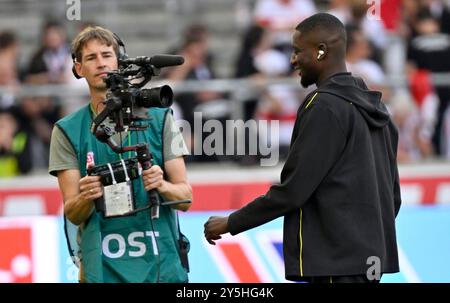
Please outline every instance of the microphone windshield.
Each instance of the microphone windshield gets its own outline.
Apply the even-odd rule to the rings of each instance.
[[[150,58],[150,64],[156,67],[156,68],[160,68],[164,67],[182,65],[184,62],[184,57],[176,55],[156,55]]]

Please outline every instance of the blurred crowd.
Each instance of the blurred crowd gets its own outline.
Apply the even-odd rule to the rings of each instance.
[[[304,89],[273,80],[299,77],[294,74],[290,64],[292,31],[298,23],[312,14],[320,11],[332,13],[345,24],[348,32],[347,51],[347,64],[348,70],[364,79],[370,88],[381,92],[399,130],[398,163],[407,163],[434,158],[450,159],[450,78],[437,86],[433,80],[436,74],[450,72],[450,4],[444,0],[333,0],[316,2],[312,0],[255,0],[244,2],[250,5],[250,15],[241,34],[240,50],[234,61],[234,74],[228,75],[230,79],[245,79],[250,81],[258,93],[249,95],[244,103],[243,120],[280,120],[279,146],[281,157],[286,156],[297,109],[304,96],[313,88]],[[0,176],[12,176],[47,168],[49,139],[54,122],[64,115],[74,110],[73,104],[82,104],[87,101],[81,99],[66,105],[65,101],[52,96],[18,98],[16,93],[20,85],[65,84],[83,86],[82,81],[77,81],[71,74],[72,62],[69,43],[73,37],[69,37],[63,21],[48,21],[43,26],[39,44],[25,66],[19,66],[20,44],[16,36],[18,29],[0,30]],[[166,52],[185,56],[185,64],[165,71],[161,77],[175,81],[217,79],[214,69],[216,57],[210,46],[211,35],[206,25],[193,24],[186,28],[178,43]],[[231,117],[232,94],[203,89],[195,92],[176,93],[174,108],[176,118],[194,122],[194,112],[201,112],[203,121],[214,119],[224,122]],[[187,161],[219,161],[220,157],[193,155]],[[258,155],[252,157],[239,157],[240,163],[257,163]],[[186,140],[190,147],[202,140],[193,133]],[[403,86],[389,81],[397,76],[404,80]],[[266,134],[259,134],[261,141]]]

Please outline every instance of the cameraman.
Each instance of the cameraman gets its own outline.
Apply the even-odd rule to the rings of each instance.
[[[110,30],[99,27],[88,27],[77,35],[72,44],[75,73],[87,80],[91,99],[88,105],[58,121],[53,130],[50,149],[49,173],[58,177],[58,183],[64,199],[64,214],[69,221],[79,227],[77,239],[80,249],[77,253],[80,260],[80,282],[188,282],[188,277],[179,254],[179,241],[180,235],[175,208],[186,211],[190,204],[181,204],[171,207],[161,205],[159,219],[152,220],[148,211],[140,212],[132,216],[105,219],[95,211],[94,200],[103,196],[103,187],[98,176],[90,176],[86,174],[87,166],[94,165],[86,156],[93,153],[94,164],[105,164],[131,157],[131,153],[117,155],[105,144],[97,140],[90,130],[92,119],[105,108],[107,87],[103,80],[107,72],[118,69],[118,57],[121,50],[117,39]],[[139,143],[148,143],[153,156],[153,167],[142,172],[142,179],[133,180],[134,195],[137,207],[148,204],[146,191],[156,189],[163,200],[192,200],[192,190],[186,178],[186,170],[183,156],[189,154],[169,109],[149,108],[150,118],[149,127],[143,131],[129,133],[125,131],[115,139],[128,145]]]

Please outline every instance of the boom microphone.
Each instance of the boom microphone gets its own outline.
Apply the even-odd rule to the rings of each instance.
[[[139,56],[135,58],[131,58],[125,59],[120,61],[124,63],[125,64],[133,64],[138,65],[140,66],[149,64],[154,66],[157,68],[159,68],[171,66],[182,65],[184,62],[184,57],[176,55],[156,55],[152,57],[140,56]]]
[[[182,65],[184,62],[184,57],[176,55],[156,55],[150,58],[150,64],[154,65],[157,68],[165,67],[167,66],[171,66]]]

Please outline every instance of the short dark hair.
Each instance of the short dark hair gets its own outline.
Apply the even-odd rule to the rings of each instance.
[[[203,37],[203,36],[208,34],[208,30],[206,26],[200,23],[194,23],[187,28],[184,34],[187,39],[193,38],[194,39],[199,37]]]
[[[422,8],[424,9],[419,10],[417,14],[416,13],[416,18],[417,22],[428,20],[433,20],[437,22],[436,18],[432,15],[431,11],[427,8]]]
[[[350,23],[345,26],[347,37],[347,50],[351,48],[355,43],[356,42],[355,35],[357,33],[363,32],[360,26],[358,24],[354,23]]]
[[[17,43],[17,40],[15,35],[14,32],[10,31],[2,31],[4,32],[0,32],[0,50],[6,49],[7,48]]]
[[[45,32],[52,28],[57,28],[64,29],[63,23],[55,19],[49,19],[44,23],[42,27],[42,31]]]
[[[297,25],[296,30],[305,33],[309,33],[321,29],[331,33],[340,33],[346,40],[345,28],[343,23],[339,19],[332,15],[327,13],[319,13],[311,16],[305,19]]]

